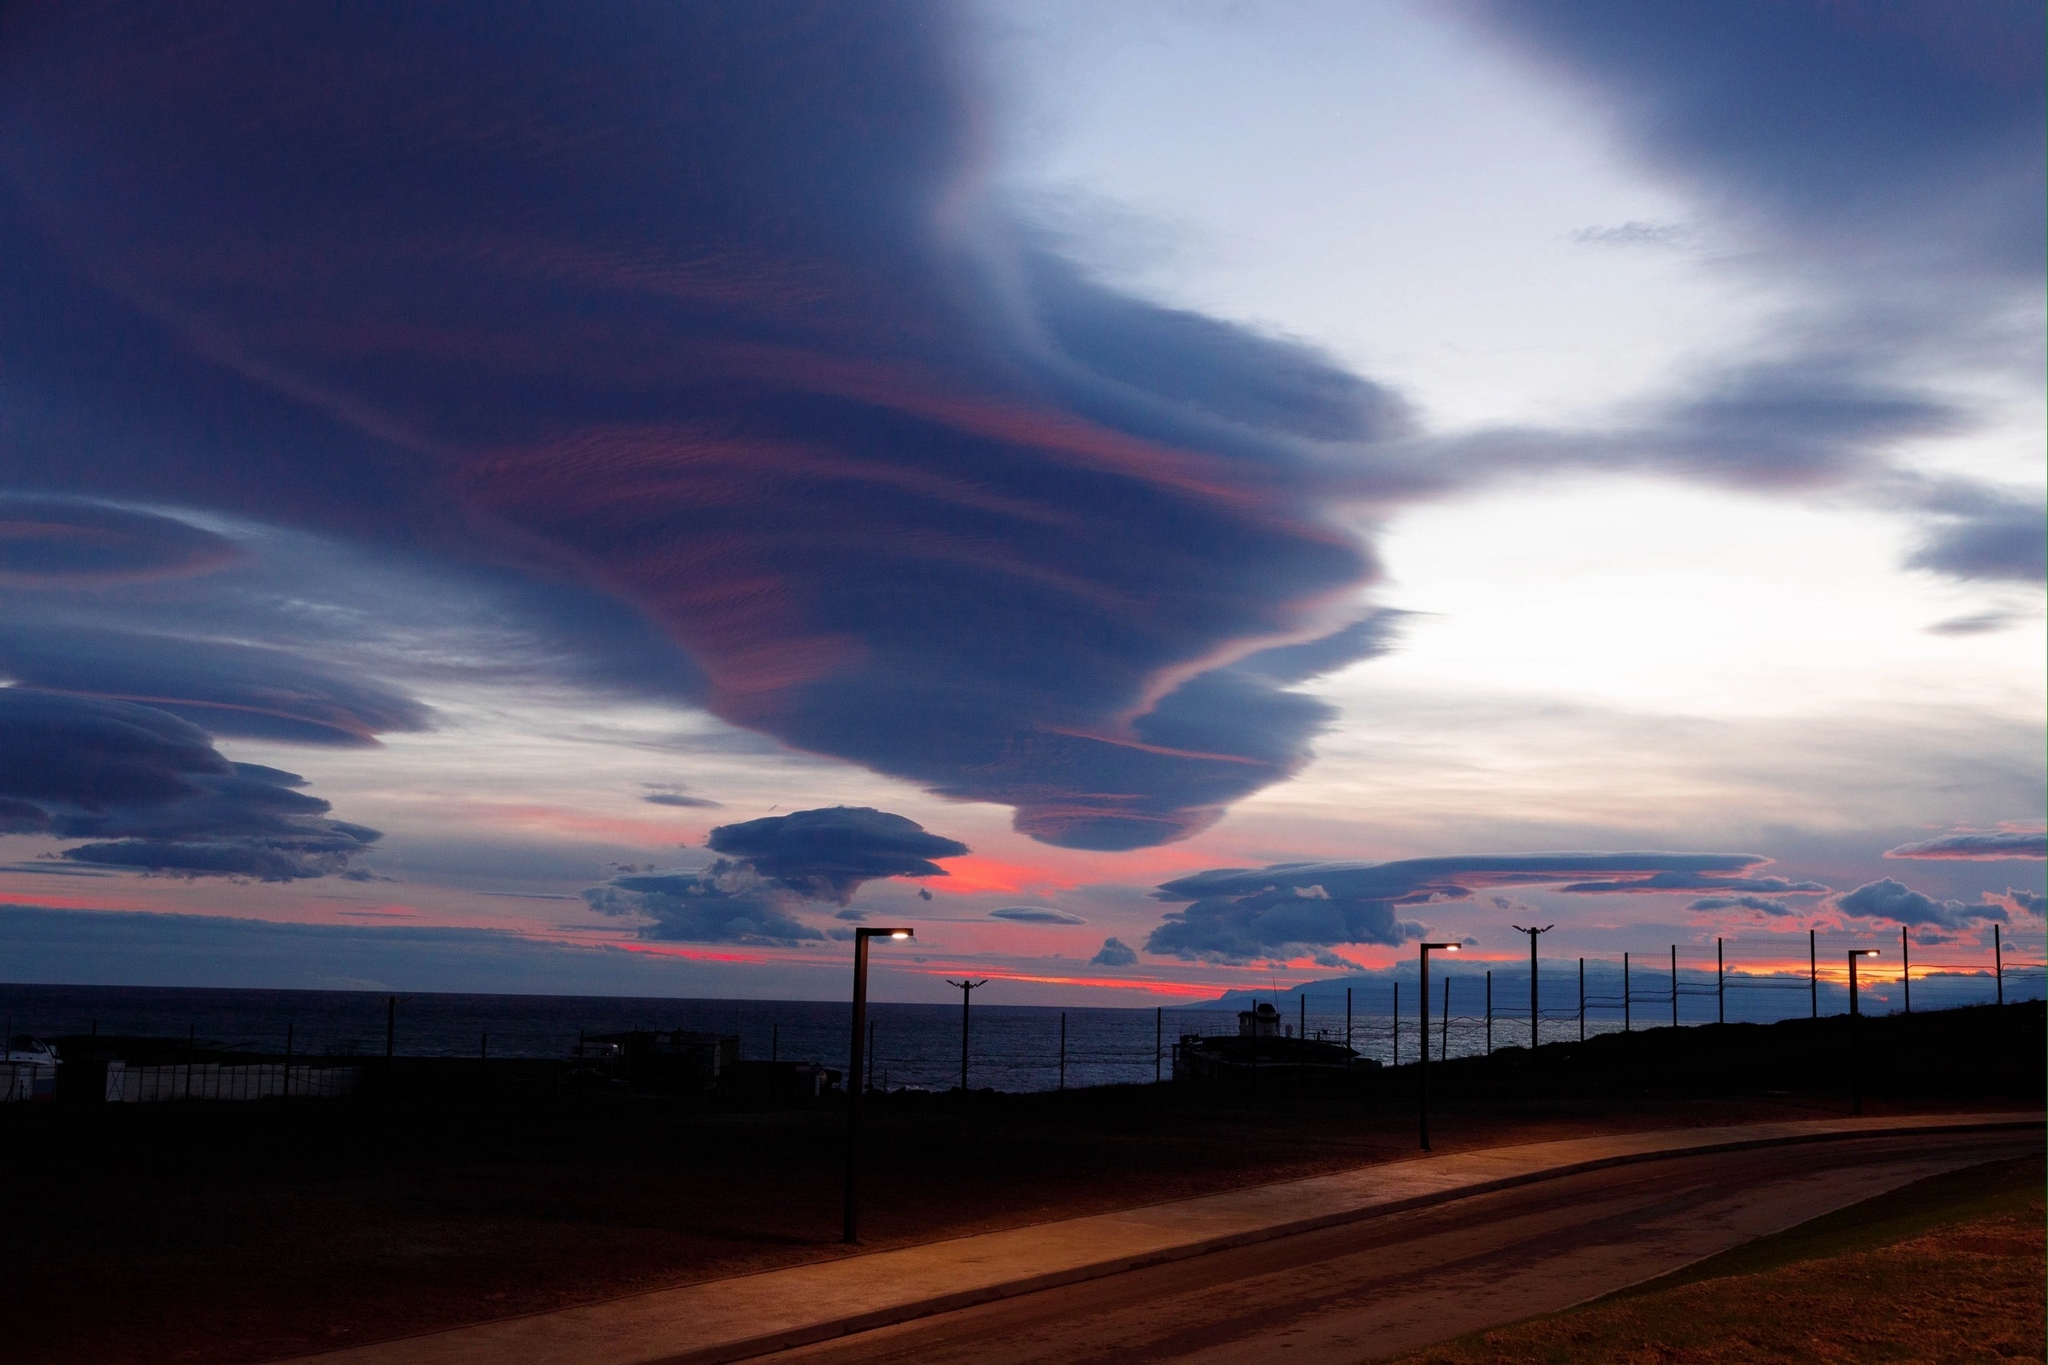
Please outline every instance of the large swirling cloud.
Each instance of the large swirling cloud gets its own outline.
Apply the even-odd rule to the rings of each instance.
[[[727,720],[957,796],[1014,805],[1019,828],[1054,843],[1120,849],[1183,836],[1300,765],[1328,712],[1254,672],[1229,674],[1235,714],[1176,689],[1216,690],[1215,669],[1260,646],[1329,632],[1331,603],[1372,575],[1363,546],[1322,519],[1318,449],[1403,431],[1399,401],[1302,347],[1118,295],[1087,280],[975,200],[976,118],[946,11],[919,3],[858,11],[785,0],[737,7],[565,6],[391,12],[370,20],[306,8],[123,5],[9,12],[0,56],[0,245],[8,257],[4,384],[25,418],[6,473],[31,483],[188,501],[611,591],[679,642],[704,674],[694,698]]]

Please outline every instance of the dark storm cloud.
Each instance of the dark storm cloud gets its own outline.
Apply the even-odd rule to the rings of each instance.
[[[333,669],[314,666],[283,650],[163,635],[69,628],[46,619],[27,624],[0,625],[0,679],[35,688],[138,702],[185,719],[214,734],[305,744],[351,746],[375,745],[378,733],[425,730],[432,715],[426,707],[386,686]]]
[[[840,930],[823,933],[795,918],[791,910],[806,902],[846,906],[863,883],[889,877],[947,876],[933,859],[960,856],[970,851],[963,843],[932,834],[904,817],[868,808],[833,807],[770,817],[714,828],[708,846],[726,856],[695,872],[647,872],[634,869],[582,894],[592,909],[602,914],[643,917],[645,937],[702,942],[788,942],[844,936]],[[862,913],[843,909],[834,917],[858,921]]]
[[[1020,830],[1059,844],[1123,849],[1183,836],[1300,766],[1326,711],[1250,674],[1201,680],[1263,642],[1314,637],[1334,601],[1372,576],[1364,547],[1320,519],[1327,447],[1350,447],[1406,430],[1399,400],[1303,348],[1103,290],[985,211],[970,190],[979,150],[948,15],[931,5],[855,10],[786,2],[724,8],[532,6],[378,13],[271,7],[9,10],[0,50],[0,371],[11,482],[209,506],[484,567],[565,593],[598,586],[627,604],[617,629],[673,638],[702,672],[691,696],[730,722],[959,797],[1013,805]]]
[[[1907,441],[1973,428],[1989,408],[1938,390],[1932,375],[2005,367],[2027,384],[2037,384],[2043,254],[2043,15],[2039,6],[2002,0],[1964,7],[1875,4],[1789,4],[1758,0],[1700,6],[1639,5],[1622,0],[1481,0],[1468,6],[1490,32],[1590,97],[1627,151],[1695,199],[1741,268],[1786,287],[1787,312],[1747,357],[1704,372],[1634,429],[1602,433],[1490,433],[1462,450],[1473,468],[1568,464],[1660,468],[1743,486],[1851,485],[1868,501],[1921,519],[1927,538],[1910,565],[1963,578],[2040,580],[2043,523],[2037,496],[1954,481],[1937,488],[1889,468]]]
[[[962,856],[971,850],[962,842],[929,833],[922,826],[902,816],[865,807],[832,807],[769,817],[713,828],[707,844],[712,850],[745,862],[763,877],[806,898],[846,905],[864,882],[889,877],[942,877],[948,874],[932,859]]]
[[[1834,904],[1842,913],[1859,918],[1891,920],[1907,925],[1931,925],[1946,929],[1966,928],[1980,921],[2009,921],[2004,906],[1989,902],[1972,903],[1954,900],[1938,900],[1911,889],[1893,879],[1885,878],[1859,887],[1836,898]]]
[[[1113,967],[1123,967],[1134,965],[1138,960],[1137,952],[1118,938],[1108,936],[1100,949],[1090,960],[1090,965]]]
[[[62,857],[78,863],[198,876],[221,875],[283,881],[349,873],[349,860],[381,836],[376,831],[329,818],[330,803],[300,791],[304,779],[278,769],[226,760],[197,727],[154,707],[13,688],[0,689],[0,832],[45,834],[62,840],[89,840],[63,850]]]
[[[1183,911],[1171,912],[1147,939],[1145,950],[1189,959],[1241,963],[1337,944],[1362,943],[1397,946],[1424,933],[1424,924],[1398,918],[1401,907],[1461,901],[1488,887],[1576,884],[1564,890],[1663,892],[1709,888],[1742,891],[1779,880],[1738,875],[1769,861],[1755,854],[1633,852],[1483,855],[1415,859],[1381,863],[1326,862],[1281,864],[1259,869],[1218,869],[1164,883],[1154,894],[1158,900],[1192,902]]]
[[[2040,273],[2043,15],[2039,5],[1996,0],[1960,7],[1873,3],[1787,4],[1772,0],[1736,0],[1708,6],[1643,5],[1624,0],[1498,0],[1473,6],[1496,28],[1576,82],[1594,86],[1634,149],[1720,204],[1765,218],[1774,229],[1853,253],[1880,250],[1930,251],[2027,278]]]
[[[1886,858],[1913,859],[2003,860],[2048,858],[2048,831],[2007,831],[1989,832],[1960,832],[1895,847],[1883,853]]]
[[[1934,515],[1925,543],[1908,558],[1907,566],[1960,579],[2039,583],[2048,577],[2048,509],[2037,494],[2023,494],[1965,484],[1940,483],[1927,488],[1920,501]]]
[[[721,860],[702,872],[619,877],[606,886],[587,890],[582,894],[592,910],[605,915],[644,918],[641,935],[651,940],[786,944],[827,938],[826,933],[795,918],[788,913],[789,893],[751,873],[745,866]]]

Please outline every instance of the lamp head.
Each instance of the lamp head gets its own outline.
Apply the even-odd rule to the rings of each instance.
[[[1849,957],[1875,957],[1880,955],[1879,950],[1873,949],[1863,949],[1859,950],[1850,950]]]
[[[856,928],[855,933],[858,938],[864,939],[878,937],[885,937],[893,939],[908,939],[914,937],[914,929],[907,927],[863,927]]]

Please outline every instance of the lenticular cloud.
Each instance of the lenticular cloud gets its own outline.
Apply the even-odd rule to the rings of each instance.
[[[1181,838],[1302,764],[1330,709],[1287,688],[1305,674],[1232,666],[1266,647],[1331,636],[1336,666],[1375,648],[1330,611],[1374,572],[1364,546],[1320,517],[1329,453],[1403,431],[1398,400],[1304,348],[1102,289],[1033,242],[974,192],[976,113],[937,6],[843,7],[765,0],[740,6],[469,5],[377,14],[267,5],[9,10],[0,30],[0,399],[13,415],[0,478],[33,486],[216,508],[537,583],[599,589],[626,606],[617,629],[665,635],[689,656],[686,697],[734,723],[958,797],[1012,805],[1018,829],[1055,844],[1117,850]]]

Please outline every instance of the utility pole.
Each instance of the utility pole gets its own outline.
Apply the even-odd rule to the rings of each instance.
[[[1530,1045],[1533,1053],[1540,1040],[1539,1029],[1540,1014],[1539,1005],[1537,944],[1539,935],[1554,928],[1554,924],[1540,927],[1511,926],[1518,932],[1528,933],[1530,939],[1531,955],[1530,1006]]]
[[[1994,961],[1997,996],[1996,1001],[1999,1006],[2003,1006],[2002,948],[2001,927],[1994,922],[1993,926],[1994,940]]]
[[[968,1093],[969,1061],[970,1007],[971,991],[987,984],[987,980],[964,980],[946,983],[963,990],[962,1036],[960,1074],[960,1089],[963,1096]]]

